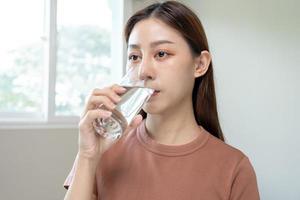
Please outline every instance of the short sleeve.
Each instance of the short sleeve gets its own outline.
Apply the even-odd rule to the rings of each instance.
[[[259,194],[257,183],[256,175],[254,170],[248,158],[244,157],[239,163],[235,171],[232,184],[230,196],[230,200],[258,200],[260,199]]]
[[[65,189],[68,189],[72,181],[75,174],[75,172],[77,161],[77,155],[76,158],[72,167],[72,168],[67,177],[65,180],[63,185]]]

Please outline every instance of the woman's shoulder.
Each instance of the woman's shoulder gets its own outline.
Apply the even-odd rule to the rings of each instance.
[[[254,184],[256,181],[256,177],[254,169],[250,160],[248,156],[241,150],[217,138],[206,131],[206,134],[208,134],[208,139],[204,148],[205,154],[209,157],[210,163],[215,166],[223,173],[228,172],[232,178],[238,176],[244,177],[245,180],[251,180]]]
[[[225,142],[214,136],[207,131],[205,129],[205,134],[208,134],[208,139],[205,146],[205,151],[208,151],[210,155],[210,156],[214,157],[219,160],[223,160],[225,159],[228,163],[229,161],[233,162],[237,162],[237,163],[243,160],[244,159],[248,159],[247,155],[241,150]]]

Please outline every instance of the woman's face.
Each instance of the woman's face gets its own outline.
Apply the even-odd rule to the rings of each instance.
[[[148,114],[157,114],[168,113],[173,109],[175,109],[183,103],[192,102],[192,92],[195,76],[195,60],[187,43],[177,30],[172,28],[156,18],[150,18],[138,22],[134,27],[130,35],[128,42],[128,51],[127,68],[132,67],[137,68],[140,79],[146,80],[146,86],[154,89],[157,91],[150,99],[143,108]]]

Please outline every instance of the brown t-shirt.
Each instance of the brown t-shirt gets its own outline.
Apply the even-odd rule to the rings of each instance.
[[[240,151],[232,147],[211,135],[201,126],[199,130],[199,136],[191,142],[183,145],[178,145],[174,146],[159,144],[148,135],[145,126],[145,120],[130,136],[121,138],[116,145],[111,148],[103,155],[96,174],[96,188],[98,195],[98,199],[105,200],[224,200],[259,200],[259,195],[255,173],[248,158]],[[66,188],[71,183],[74,172],[74,166],[64,184]]]

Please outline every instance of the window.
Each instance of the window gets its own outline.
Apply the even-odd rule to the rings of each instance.
[[[30,0],[26,1],[11,0],[0,3],[0,12],[1,35],[0,40],[0,92],[0,112],[8,114],[9,113],[38,113],[42,111],[43,97],[43,83],[44,43],[40,37],[43,32],[43,1]]]
[[[30,0],[24,1],[12,0],[0,3],[0,21],[2,25],[2,31],[0,39],[0,124],[17,122],[24,123],[32,122],[51,123],[73,123],[77,122],[82,111],[87,96],[94,87],[102,87],[120,78],[123,71],[122,65],[123,57],[122,35],[123,19],[123,0],[79,0],[75,1],[69,0]]]

